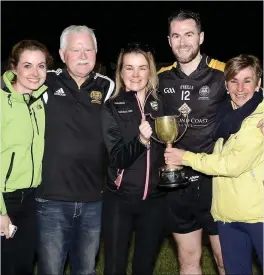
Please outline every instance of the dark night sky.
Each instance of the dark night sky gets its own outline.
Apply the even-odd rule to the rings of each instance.
[[[167,41],[167,18],[173,10],[181,8],[190,9],[200,12],[205,33],[205,39],[202,51],[213,57],[223,61],[241,53],[254,54],[263,60],[263,1],[258,1],[232,1],[225,2],[211,1],[196,2],[188,1],[110,1],[82,1],[69,2],[59,1],[9,2],[1,1],[1,60],[5,61],[13,45],[21,39],[36,39],[47,45],[56,61],[60,61],[58,54],[60,34],[64,28],[72,24],[85,25],[94,29],[99,45],[98,60],[105,62],[111,61],[115,62],[119,51],[123,44],[131,38],[136,37],[151,44],[155,50],[156,62],[172,62],[174,59]]]

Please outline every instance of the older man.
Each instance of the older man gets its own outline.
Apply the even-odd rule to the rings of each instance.
[[[93,30],[85,26],[70,26],[62,32],[60,39],[60,57],[66,65],[66,69],[59,69],[48,74],[47,83],[49,89],[44,98],[46,105],[46,130],[45,149],[43,161],[43,168],[42,183],[37,192],[38,252],[38,266],[39,274],[63,274],[64,267],[68,252],[72,274],[95,274],[95,258],[99,248],[101,220],[101,194],[103,179],[104,162],[106,158],[105,149],[101,131],[100,111],[102,103],[109,97],[113,90],[114,84],[112,80],[93,71],[96,62],[97,42]]]

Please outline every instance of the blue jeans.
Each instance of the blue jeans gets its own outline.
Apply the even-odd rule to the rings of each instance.
[[[36,198],[37,204],[38,248],[38,274],[58,275],[63,274],[65,263],[68,253],[72,275],[95,275],[95,259],[98,252],[100,239],[101,220],[102,202],[100,201],[85,203],[70,202],[47,200]]]
[[[263,270],[263,223],[260,222],[256,223],[251,223],[236,222],[228,223],[218,222],[218,226],[220,242],[221,246],[224,265],[226,274],[239,275],[248,275],[252,274],[252,248],[254,247],[258,256],[262,268]]]

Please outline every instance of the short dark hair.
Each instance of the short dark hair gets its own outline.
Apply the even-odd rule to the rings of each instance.
[[[168,19],[168,32],[170,36],[171,24],[171,22],[175,20],[181,21],[191,19],[195,21],[198,31],[198,33],[201,33],[202,31],[202,26],[201,22],[200,15],[199,13],[188,10],[177,10],[179,11],[174,11]]]
[[[16,68],[18,64],[22,53],[27,50],[33,51],[37,51],[38,50],[44,53],[46,59],[46,63],[48,68],[51,68],[53,64],[53,59],[48,50],[46,46],[38,41],[34,40],[22,40],[13,46],[13,47],[10,55],[8,61],[8,69],[11,70]]]

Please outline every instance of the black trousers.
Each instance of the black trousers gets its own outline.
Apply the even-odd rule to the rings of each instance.
[[[3,236],[1,239],[1,274],[6,275],[33,275],[36,238],[36,214],[35,191],[34,187],[29,189],[23,189],[8,193],[3,193],[4,198],[8,214],[13,224],[18,227],[17,231],[13,238],[7,239]]]
[[[164,236],[165,214],[167,210],[167,205],[164,196],[145,200],[127,201],[121,196],[108,190],[104,193],[103,208],[102,233],[103,235],[105,260],[104,275],[122,275],[126,274],[129,246],[133,231],[135,232],[135,243],[132,267],[132,275],[152,275],[157,255]]]

